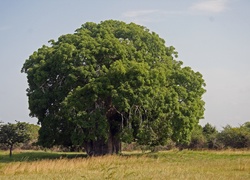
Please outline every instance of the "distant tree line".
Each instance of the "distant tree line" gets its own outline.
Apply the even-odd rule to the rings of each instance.
[[[201,125],[196,125],[191,134],[190,142],[188,144],[180,146],[171,140],[168,141],[167,145],[163,146],[143,146],[136,143],[128,144],[127,143],[124,147],[125,150],[140,150],[138,149],[145,150],[157,151],[160,150],[169,150],[174,148],[185,149],[199,150],[200,149],[211,149],[215,150],[232,149],[241,149],[245,148],[246,149],[250,148],[250,122],[247,122],[242,125],[238,127],[233,127],[229,125],[226,126],[220,131],[217,130],[216,127],[208,123],[202,127]]]
[[[219,132],[215,127],[208,123],[203,127],[199,125],[197,126],[196,127],[192,133],[191,138],[190,144],[189,144],[188,148],[195,149],[207,148],[208,149],[215,149],[236,148],[250,148],[250,122],[245,123],[239,127],[233,127],[229,125],[225,126],[222,131]]]
[[[198,125],[195,128],[192,132],[191,138],[189,144],[185,146],[180,146],[174,142],[170,140],[166,143],[167,145],[163,146],[143,145],[135,142],[124,144],[123,150],[143,150],[141,151],[149,150],[153,151],[162,150],[169,150],[174,148],[189,149],[213,149],[218,150],[232,148],[238,149],[243,148],[250,148],[250,122],[247,122],[242,125],[238,127],[233,127],[229,125],[225,126],[222,131],[219,132],[215,127],[208,123],[204,126]],[[36,149],[42,149],[37,143],[39,132],[40,127],[37,125],[17,121],[16,123],[0,124],[0,150],[10,150],[10,156],[12,155],[12,151],[14,148],[27,149],[25,150]],[[84,148],[79,147],[75,146],[65,147],[59,146],[55,146],[50,150],[69,151],[84,151]]]

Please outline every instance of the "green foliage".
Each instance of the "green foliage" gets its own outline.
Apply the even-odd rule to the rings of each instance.
[[[57,41],[51,40],[51,46],[43,46],[32,54],[25,62],[22,69],[27,75],[29,86],[28,91],[30,115],[37,118],[41,125],[39,141],[42,146],[50,147],[57,144],[67,146],[74,144],[89,148],[95,145],[103,148],[103,144],[118,142],[122,140],[128,142],[137,141],[141,144],[153,146],[165,144],[170,138],[179,144],[189,143],[192,130],[203,116],[204,110],[204,103],[202,99],[205,84],[201,74],[193,71],[190,67],[182,67],[182,63],[174,59],[178,55],[173,46],[167,48],[164,41],[155,33],[142,26],[132,23],[128,24],[119,21],[109,20],[99,23],[85,23],[72,34],[60,36]]]
[[[34,142],[38,140],[38,134],[39,136],[38,132],[40,128],[38,125],[30,124],[27,123],[27,133],[29,134],[30,138],[31,141]]]
[[[12,123],[5,124],[1,124],[0,127],[0,143],[8,146],[10,150],[10,156],[12,156],[12,150],[14,145],[19,143],[23,143],[28,141],[30,140],[30,136],[28,133],[28,128],[27,123],[22,122],[18,122],[15,124],[10,124]]]
[[[228,125],[229,126],[224,127],[223,131],[219,133],[218,138],[219,141],[225,145],[225,147],[238,148],[249,148],[250,146],[250,133],[249,122],[248,122],[243,125],[239,127],[232,127]]]
[[[248,129],[246,130],[250,130],[250,122],[247,122],[243,124],[242,127]]]
[[[207,140],[203,133],[203,128],[199,125],[197,125],[192,132],[191,137],[191,139],[190,143],[188,147],[192,149],[196,149],[203,148],[206,146]]]
[[[39,134],[38,131],[39,133],[40,126],[32,124],[26,123],[27,125],[27,133],[29,136],[29,141],[27,141],[21,145],[21,149],[34,149],[38,148],[37,145],[38,138]]]
[[[208,123],[203,127],[203,135],[205,136],[207,143],[207,147],[212,149],[216,148],[220,148],[218,147],[219,145],[217,142],[217,140],[218,132],[215,127]]]
[[[215,129],[217,128],[211,125],[212,124],[207,123],[203,128],[202,130],[204,135],[208,138],[210,136],[214,134],[217,134],[219,132]]]
[[[220,132],[217,131],[215,127],[208,123],[203,127],[199,126],[196,126],[191,135],[191,140],[188,147],[193,149],[202,148],[214,149],[233,148],[249,148],[250,146],[250,129],[249,122],[245,122],[242,126],[238,127],[232,127],[228,125]]]

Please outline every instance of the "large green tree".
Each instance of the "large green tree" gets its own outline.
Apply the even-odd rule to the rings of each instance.
[[[39,141],[42,145],[49,147],[58,144],[67,146],[72,145],[83,146],[88,154],[95,155],[117,153],[121,150],[121,141],[129,142],[136,141],[142,144],[153,146],[163,144],[170,138],[179,144],[188,143],[190,139],[190,135],[193,128],[203,116],[204,108],[204,103],[202,99],[205,84],[201,74],[188,67],[183,67],[182,62],[175,60],[177,53],[172,46],[167,47],[164,40],[155,33],[142,26],[132,23],[128,24],[119,21],[109,20],[98,24],[89,22],[84,24],[72,34],[62,35],[56,40],[50,40],[50,46],[43,46],[32,54],[23,65],[22,72],[27,73],[29,87],[27,93],[29,100],[30,115],[37,118],[41,125]]]

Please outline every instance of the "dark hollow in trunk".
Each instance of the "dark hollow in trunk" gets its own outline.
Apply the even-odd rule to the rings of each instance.
[[[94,141],[90,141],[85,143],[84,146],[85,149],[87,154],[90,156],[98,156],[110,154],[118,154],[121,150],[121,142],[122,141],[118,140],[110,135],[108,139],[106,141],[102,139]]]
[[[121,151],[121,145],[120,134],[122,129],[121,128],[122,118],[120,114],[118,113],[114,107],[111,107],[107,113],[106,116],[108,118],[109,126],[109,135],[107,140],[103,139],[98,139],[95,141],[89,141],[84,143],[84,147],[86,151],[89,156],[97,156],[111,154],[119,154]]]

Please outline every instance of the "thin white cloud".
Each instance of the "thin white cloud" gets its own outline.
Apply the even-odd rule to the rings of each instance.
[[[135,18],[143,16],[147,16],[155,13],[159,10],[140,10],[136,11],[130,11],[123,13],[123,16],[129,18]]]
[[[122,16],[124,18],[127,20],[131,20],[136,23],[141,24],[152,22],[156,22],[163,21],[164,19],[163,17],[171,16],[176,15],[180,15],[187,14],[187,12],[185,11],[170,11],[155,9],[149,9],[147,10],[142,10],[128,11],[123,13]]]
[[[228,0],[203,0],[203,1],[195,3],[190,7],[191,10],[200,11],[210,12],[215,13],[219,13],[224,11],[229,8],[227,7],[228,3]]]
[[[154,22],[159,21],[159,17],[158,19],[159,14],[161,14],[161,11],[156,9],[150,9],[146,10],[140,10],[128,11],[122,14],[123,18],[126,20],[134,22],[138,24],[144,25],[146,23]]]
[[[164,18],[171,16],[175,16],[192,15],[196,14],[196,12],[201,12],[218,13],[222,12],[228,9],[228,6],[229,0],[196,0],[196,3],[190,4],[192,5],[183,10],[167,10],[155,9],[151,9],[133,10],[122,13],[122,17],[126,20],[131,20],[136,23],[142,24],[146,23],[164,21]]]

